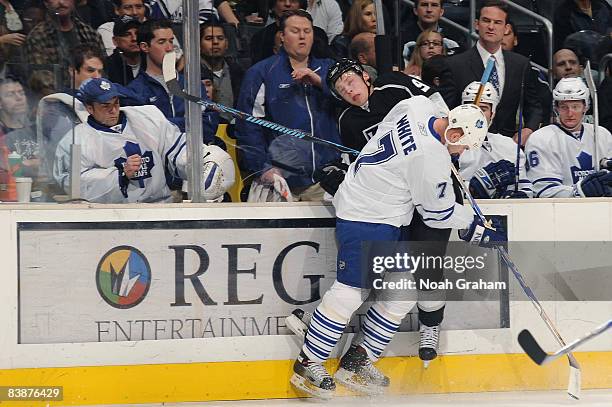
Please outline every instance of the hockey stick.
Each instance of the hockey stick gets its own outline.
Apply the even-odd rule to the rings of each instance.
[[[534,338],[530,331],[526,330],[527,329],[521,331],[518,337],[518,341],[520,345],[529,357],[538,365],[544,365],[562,356],[567,354],[574,349],[591,339],[601,334],[612,327],[612,319],[611,319],[596,328],[595,330],[572,342],[555,352],[551,354],[546,353]]]
[[[517,280],[523,291],[530,300],[549,329],[553,334],[561,346],[566,346],[565,342],[533,292],[527,284],[510,257],[504,246],[495,245],[502,260]],[[580,398],[581,378],[581,372],[579,364],[572,354],[568,353],[567,355],[570,367],[570,372],[567,392],[572,397],[576,399]],[[451,165],[452,172],[459,182],[459,185],[474,211],[481,221],[486,225],[490,226],[490,222],[486,220],[482,212],[467,188],[463,179],[455,167]]]
[[[491,57],[488,61],[480,81],[480,85],[475,99],[473,103],[476,105],[479,105],[485,86],[488,81],[492,71],[495,65],[495,62]]]
[[[178,81],[175,68],[175,64],[176,56],[174,52],[165,54],[162,67],[164,80],[169,92],[174,95],[183,99],[200,104],[204,109],[209,108],[221,112],[225,112],[238,119],[247,121],[266,128],[291,136],[318,144],[330,147],[342,153],[346,153],[358,156],[360,151],[358,151],[334,142],[315,137],[304,131],[295,129],[291,129],[279,124],[255,117],[244,112],[195,96],[187,94],[181,87]]]
[[[520,179],[520,156],[522,140],[523,121],[524,99],[524,86],[526,70],[529,69],[530,63],[530,57],[528,62],[522,73],[522,77],[520,91],[519,110],[518,114],[519,118],[517,137],[517,142],[515,172],[515,193],[519,192],[518,191]]]
[[[590,61],[591,60],[587,60],[586,67],[584,71],[584,74],[590,94],[593,103],[593,107],[594,145],[594,168],[597,172],[600,168],[599,158],[598,151],[598,131],[599,123],[598,104],[598,100],[597,89],[595,85],[591,68]]]

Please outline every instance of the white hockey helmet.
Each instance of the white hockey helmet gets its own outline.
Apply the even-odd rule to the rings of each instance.
[[[203,162],[201,182],[201,190],[202,198],[208,201],[213,201],[220,200],[223,196],[233,185],[235,181],[235,170],[234,163],[230,155],[218,146],[214,145],[203,145]]]
[[[494,114],[497,106],[499,102],[499,96],[493,85],[489,82],[487,82],[484,87],[484,89],[480,101],[485,103],[489,103],[492,105],[491,110]],[[466,86],[462,93],[462,104],[471,103],[475,101],[478,92],[480,87],[480,82],[475,81]]]
[[[582,79],[578,77],[571,77],[569,78],[563,78],[558,82],[553,91],[553,98],[556,106],[559,101],[567,101],[584,100],[587,111],[590,106],[590,93],[588,88]]]
[[[487,120],[482,110],[477,106],[473,104],[463,104],[456,107],[449,112],[448,119],[449,124],[445,132],[446,142],[451,145],[463,145],[467,146],[471,149],[479,149],[486,137],[488,129]],[[459,128],[463,130],[463,136],[455,142],[450,142],[446,136],[448,129]]]

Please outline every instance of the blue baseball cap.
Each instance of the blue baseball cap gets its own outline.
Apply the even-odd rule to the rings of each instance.
[[[126,97],[119,88],[118,85],[105,78],[91,78],[84,81],[81,85],[77,94],[77,96],[85,103],[106,103],[114,97]]]

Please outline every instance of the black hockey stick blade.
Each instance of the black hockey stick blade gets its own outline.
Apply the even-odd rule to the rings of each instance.
[[[518,338],[518,342],[525,352],[536,364],[541,365],[546,361],[548,355],[539,345],[533,336],[528,330],[524,329],[519,333]]]

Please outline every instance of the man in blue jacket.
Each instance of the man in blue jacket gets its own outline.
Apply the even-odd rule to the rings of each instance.
[[[334,101],[324,80],[332,60],[315,58],[310,55],[313,42],[312,16],[304,10],[291,10],[284,13],[280,21],[281,38],[283,46],[278,54],[259,62],[248,70],[243,81],[237,107],[241,111],[296,129],[301,129],[317,137],[339,143],[339,135],[334,114]],[[324,192],[315,179],[315,171],[339,158],[339,153],[331,148],[278,133],[244,121],[238,121],[236,134],[241,152],[243,170],[259,176],[258,181],[265,184],[273,184],[283,178],[286,182],[294,199],[303,200],[322,200]]]
[[[139,27],[138,40],[141,52],[146,55],[146,71],[141,70],[137,77],[129,84],[128,88],[134,91],[143,99],[143,103],[155,105],[170,121],[178,126],[181,131],[185,131],[185,107],[184,100],[169,94],[163,78],[162,67],[164,55],[173,50],[174,35],[171,24],[166,20],[149,20]],[[214,112],[203,112],[202,116],[204,144],[212,142],[216,144],[224,144],[220,140],[214,137],[219,120],[218,113]],[[206,91],[202,85],[201,97],[206,98]],[[184,85],[184,77],[179,74],[179,82]]]

